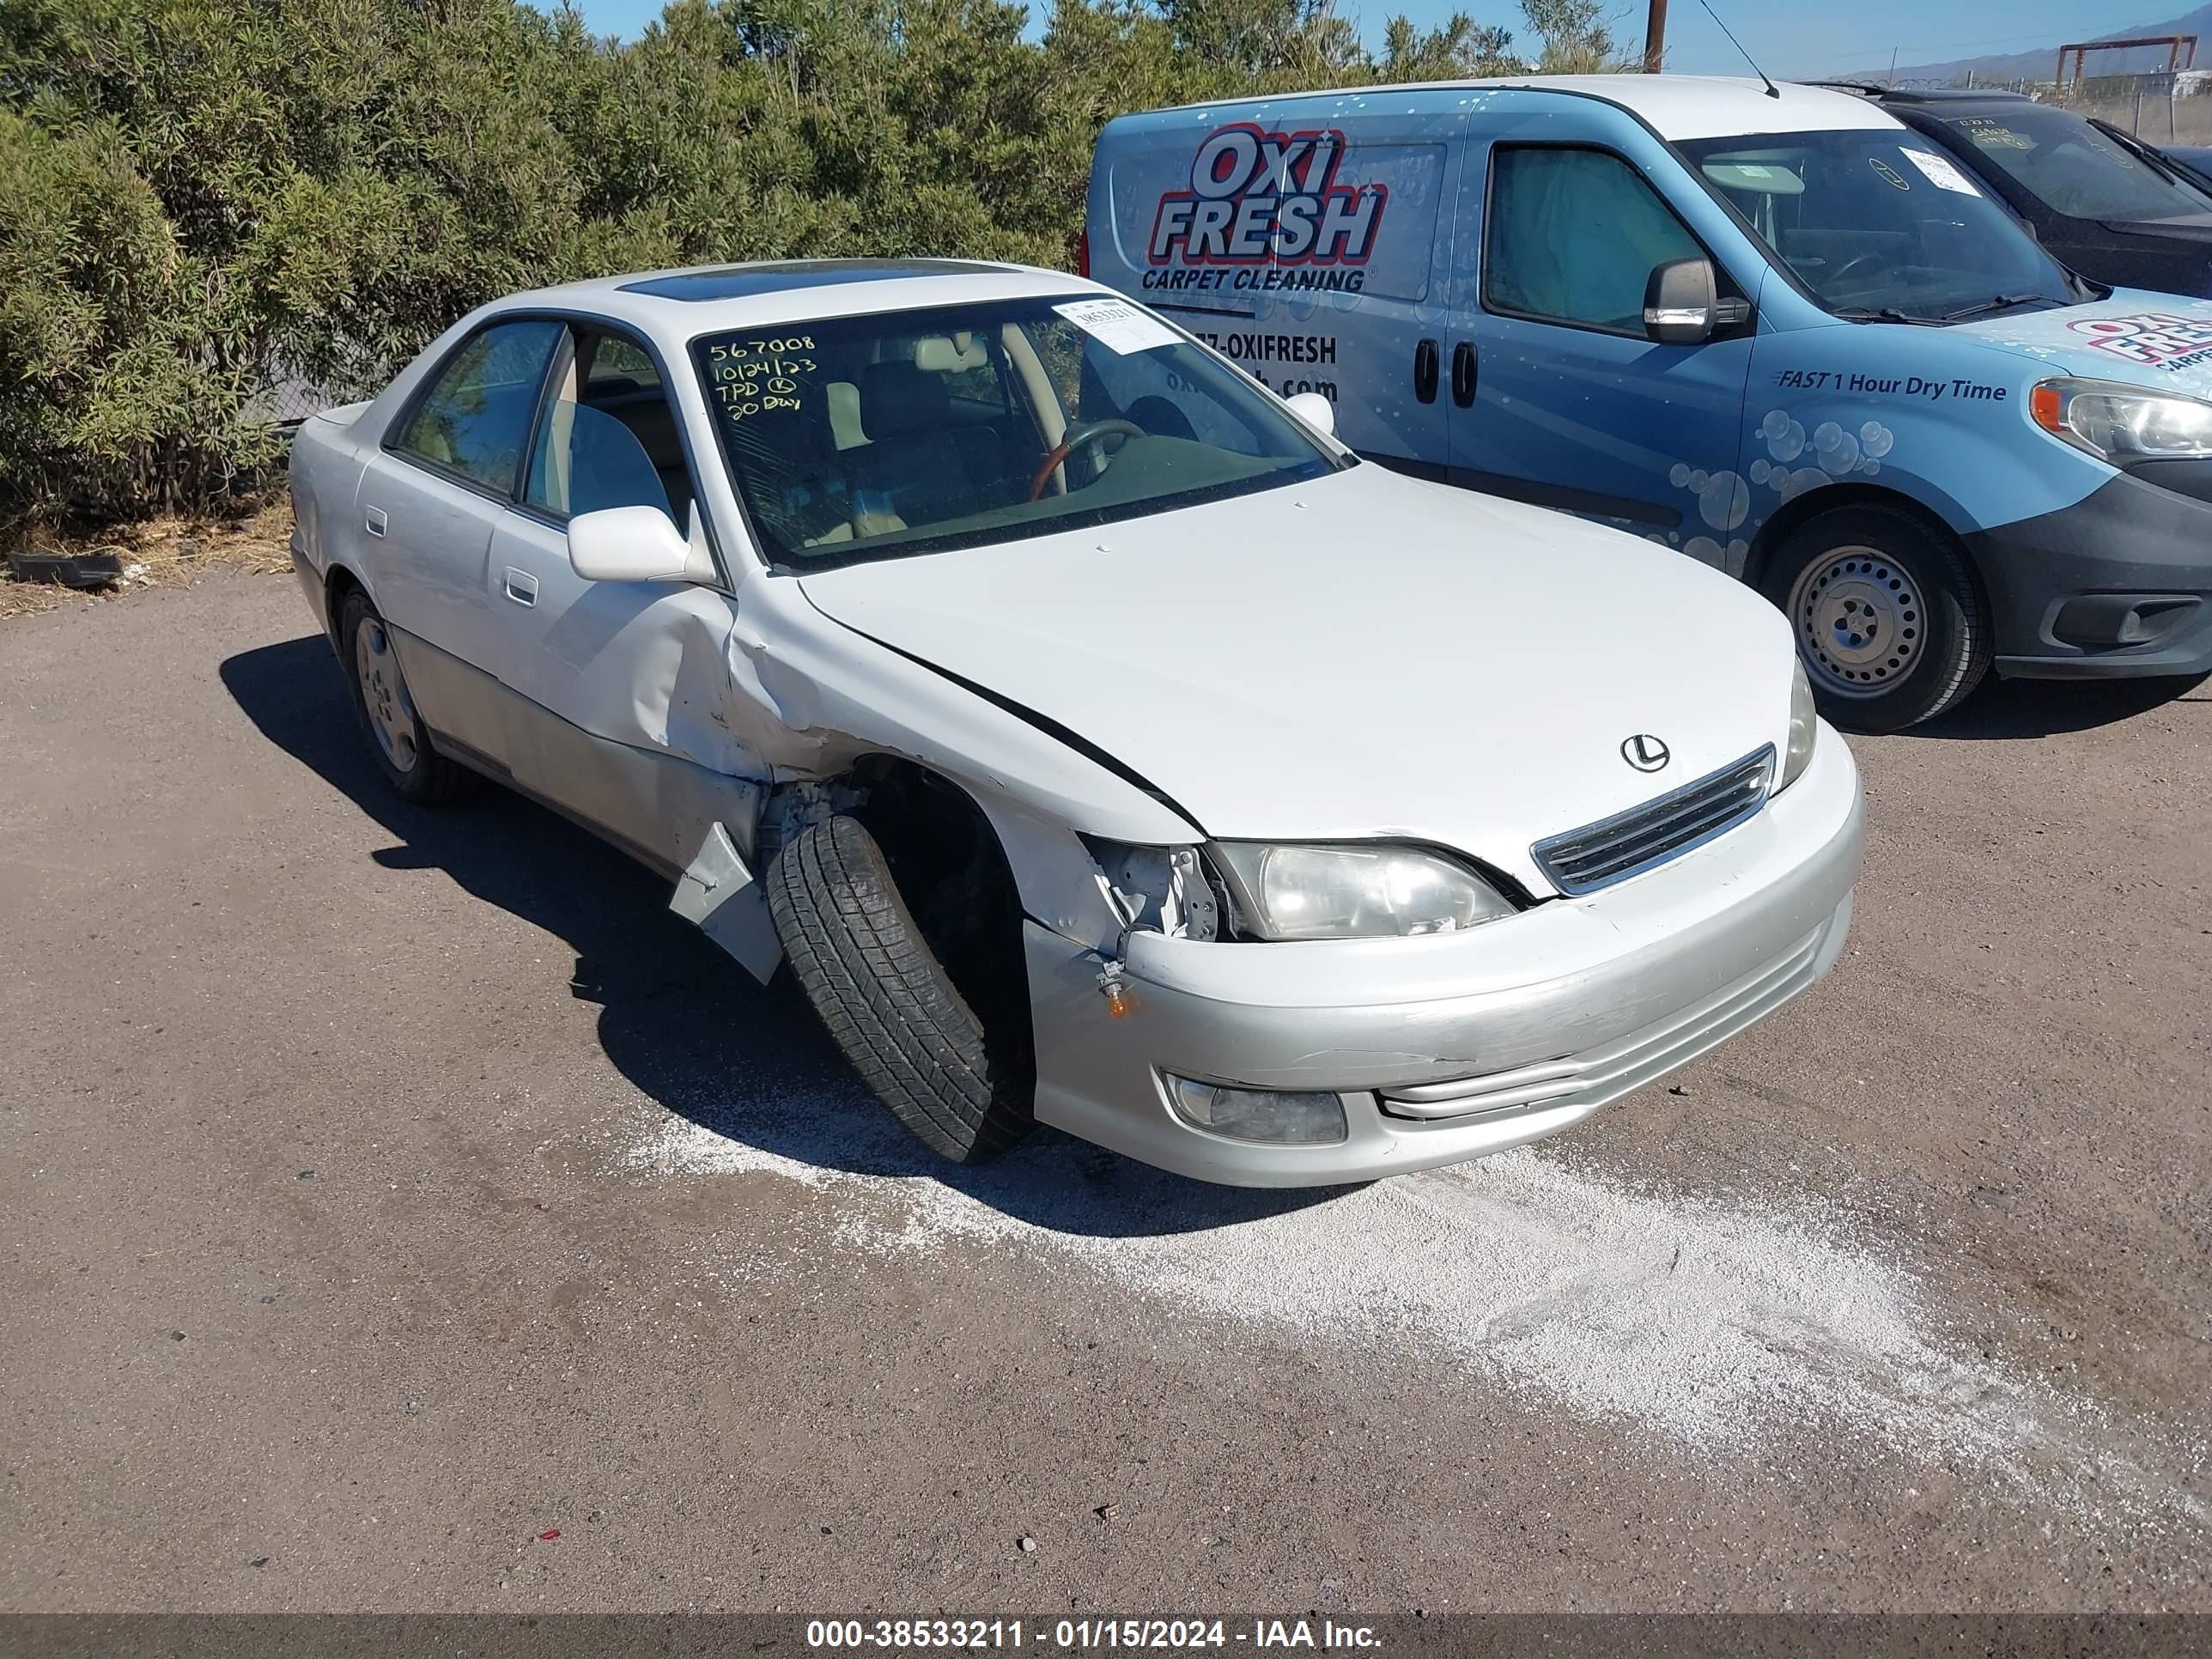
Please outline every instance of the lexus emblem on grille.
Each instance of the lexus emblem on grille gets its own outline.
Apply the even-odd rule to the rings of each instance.
[[[1627,738],[1620,746],[1621,755],[1627,763],[1640,772],[1651,773],[1664,769],[1672,757],[1667,744],[1656,736],[1647,733],[1638,733]]]

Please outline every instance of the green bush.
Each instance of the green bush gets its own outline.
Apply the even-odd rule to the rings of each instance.
[[[0,517],[126,514],[248,490],[280,452],[278,392],[288,386],[339,397],[367,392],[469,307],[504,293],[591,274],[720,259],[921,252],[1066,264],[1080,229],[1090,152],[1099,125],[1115,113],[1261,88],[1477,74],[1503,67],[1510,37],[1460,17],[1425,33],[1394,19],[1378,59],[1327,0],[1057,0],[1041,40],[1024,40],[1027,9],[996,0],[678,0],[635,43],[594,38],[571,9],[544,15],[514,0],[9,0],[0,7]]]

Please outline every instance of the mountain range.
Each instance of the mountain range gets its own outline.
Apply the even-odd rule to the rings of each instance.
[[[1898,67],[1894,77],[1897,82],[1929,82],[1942,84],[1972,76],[1976,82],[2049,81],[2054,76],[2060,40],[2054,38],[2048,46],[2031,51]],[[2197,66],[2212,68],[2212,3],[2176,18],[2102,30],[2069,37],[2075,40],[2118,39],[2170,34],[2197,34],[2199,38]],[[2165,48],[2137,48],[2128,51],[2091,54],[2087,70],[2092,76],[2141,72],[2165,68],[2168,58]]]

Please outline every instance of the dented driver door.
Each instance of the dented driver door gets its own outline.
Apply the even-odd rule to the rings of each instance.
[[[763,771],[757,757],[727,729],[728,649],[735,602],[720,586],[697,583],[588,581],[569,562],[566,523],[576,513],[619,506],[653,506],[688,526],[696,513],[687,460],[645,354],[603,350],[585,334],[581,354],[564,352],[535,442],[521,501],[494,532],[487,565],[488,606],[497,618],[495,673],[508,690],[510,769],[518,785],[595,828],[663,872],[677,875],[697,863],[720,823],[748,851]],[[619,375],[603,368],[611,358],[623,365]]]

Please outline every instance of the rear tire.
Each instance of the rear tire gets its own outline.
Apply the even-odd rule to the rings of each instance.
[[[1948,541],[1905,513],[1875,505],[1854,505],[1819,514],[1790,534],[1766,565],[1761,589],[1789,617],[1821,715],[1841,728],[1874,733],[1895,732],[1926,720],[1954,706],[1974,689],[1989,668],[1992,647],[1973,574]]]
[[[1016,1143],[1030,1127],[1031,1079],[1024,1060],[1026,1042],[997,1045],[933,954],[894,880],[881,846],[857,818],[837,815],[802,829],[780,848],[769,868],[766,885],[771,915],[802,990],[863,1079],[906,1127],[941,1156],[964,1164],[985,1162]]]
[[[386,625],[364,592],[356,588],[346,595],[340,606],[337,635],[342,661],[356,717],[371,757],[393,791],[407,800],[425,806],[441,805],[456,797],[472,780],[466,769],[436,751],[410,698]]]

